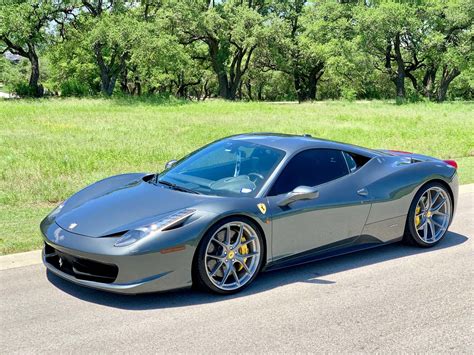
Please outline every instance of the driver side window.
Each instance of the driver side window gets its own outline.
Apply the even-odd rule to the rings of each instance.
[[[273,196],[290,192],[298,186],[316,186],[343,176],[348,174],[348,169],[342,152],[337,150],[329,149],[310,149],[299,153],[293,157],[280,174],[269,192],[269,196]]]

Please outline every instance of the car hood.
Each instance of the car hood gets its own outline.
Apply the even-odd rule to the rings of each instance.
[[[77,194],[71,200],[66,202],[63,210],[56,218],[55,222],[62,228],[71,232],[91,237],[101,237],[120,233],[156,221],[174,211],[195,206],[208,196],[206,196],[172,190],[164,186],[151,184],[141,179],[109,189],[102,189],[100,194],[95,193],[94,189],[87,188]],[[75,200],[81,202],[75,204]]]

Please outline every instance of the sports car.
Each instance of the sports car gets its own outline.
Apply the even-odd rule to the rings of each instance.
[[[443,239],[453,218],[458,192],[457,163],[407,152],[369,149],[342,143],[302,136],[265,133],[233,135],[211,143],[179,160],[169,161],[161,173],[130,173],[106,178],[79,191],[57,207],[42,221],[40,226],[44,240],[43,261],[48,270],[60,277],[80,285],[112,292],[134,294],[183,288],[195,285],[215,293],[226,294],[234,293],[246,287],[262,272],[401,241],[422,247],[431,247]]]

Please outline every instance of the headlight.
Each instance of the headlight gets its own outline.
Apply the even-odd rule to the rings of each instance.
[[[196,211],[192,209],[185,209],[174,213],[156,222],[131,230],[127,232],[119,239],[117,241],[113,246],[120,247],[127,246],[132,244],[146,237],[153,236],[166,229],[181,222],[193,214]]]

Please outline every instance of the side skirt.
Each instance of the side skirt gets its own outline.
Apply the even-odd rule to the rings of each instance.
[[[368,249],[397,242],[402,240],[402,237],[387,242],[383,242],[375,237],[367,235],[360,235],[362,236],[353,237],[340,241],[293,255],[284,257],[278,260],[272,261],[265,265],[263,271],[271,271],[308,263],[354,252]]]

